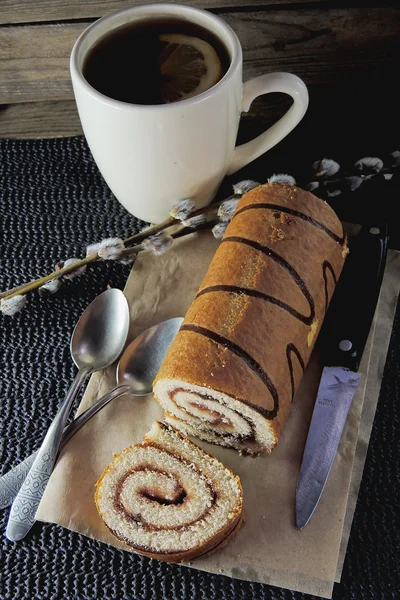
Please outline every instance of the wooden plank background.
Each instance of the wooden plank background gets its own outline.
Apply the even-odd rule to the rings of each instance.
[[[99,17],[134,5],[145,4],[145,0],[76,0],[72,1],[66,0],[0,0],[0,24],[19,23],[29,23],[41,21],[53,21]],[[242,7],[247,4],[253,7],[260,6],[264,7],[282,5],[298,5],[309,3],[309,0],[253,0],[247,3],[243,0],[204,0],[200,2],[196,0],[183,0],[181,4],[208,9],[218,13],[218,9]],[[164,0],[153,0],[152,3],[166,2]],[[316,0],[321,3],[330,0]]]
[[[273,0],[263,1],[252,0],[251,9],[247,9],[243,0],[229,0],[229,10],[226,2],[206,0],[201,5],[219,14],[236,32],[243,46],[245,79],[267,72],[281,70],[293,72],[302,77],[309,87],[311,98],[323,96],[329,100],[329,91],[340,88],[353,95],[358,90],[367,90],[369,86],[380,86],[385,94],[393,86],[398,72],[400,53],[400,7],[364,8],[336,7],[323,1],[310,3]],[[68,65],[71,47],[78,36],[96,17],[136,3],[118,0],[101,2],[92,0],[70,2],[66,0],[1,0],[0,5],[0,137],[56,137],[79,134],[81,130],[73,98]],[[256,102],[251,111],[252,117],[262,113],[267,105],[269,114],[275,116],[287,105],[287,100],[275,98]],[[189,0],[186,4],[199,5]]]

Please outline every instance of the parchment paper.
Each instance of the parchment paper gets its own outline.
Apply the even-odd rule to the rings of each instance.
[[[400,284],[400,253],[390,251],[379,303],[360,369],[362,380],[352,404],[337,454],[321,501],[308,526],[302,532],[294,529],[294,501],[297,478],[320,375],[320,368],[317,353],[313,354],[278,446],[270,456],[259,458],[241,457],[236,452],[194,440],[239,475],[243,484],[246,515],[246,523],[235,538],[222,550],[209,557],[195,560],[187,566],[240,579],[256,581],[320,596],[331,598],[334,581],[340,577],[383,372]],[[39,520],[56,523],[75,531],[129,551],[108,532],[98,516],[93,499],[95,483],[114,455],[129,445],[140,442],[155,419],[162,419],[163,411],[150,395],[142,399],[124,395],[110,404],[88,422],[65,447],[50,480],[37,514]],[[218,244],[208,231],[175,241],[171,250],[159,257],[141,252],[124,289],[130,305],[132,323],[130,328],[129,341],[146,328],[167,318],[184,315],[202,280]],[[115,385],[115,367],[93,375],[78,411],[82,411]]]

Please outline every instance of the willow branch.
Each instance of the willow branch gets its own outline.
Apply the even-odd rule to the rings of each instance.
[[[15,287],[0,293],[0,298],[5,299],[9,299],[17,295],[24,295],[39,288],[51,280],[56,278],[60,278],[82,267],[100,260],[97,252],[93,252],[84,258],[78,260],[72,264],[56,270],[45,276],[24,284]],[[144,240],[151,236],[167,229],[172,226],[180,223],[179,220],[170,217],[161,223],[148,228],[123,240],[125,247],[130,248],[137,246]],[[218,208],[223,201],[218,202],[193,212],[189,217],[193,217],[201,214],[217,212]],[[182,228],[176,233],[180,233],[184,229],[188,229],[188,233],[195,231],[189,228]],[[172,237],[179,237],[173,234]]]

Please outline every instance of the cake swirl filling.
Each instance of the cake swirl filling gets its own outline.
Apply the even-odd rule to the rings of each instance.
[[[158,456],[158,463],[162,457],[172,465],[168,472],[157,466],[153,466],[147,462],[137,466],[124,474],[116,483],[113,503],[116,511],[121,516],[131,522],[139,524],[142,528],[153,531],[168,530],[186,527],[205,517],[215,504],[216,495],[210,482],[199,473],[192,465],[188,465],[184,459],[171,455],[167,456],[165,452],[160,450],[161,456]],[[194,473],[197,473],[195,489],[192,481]]]
[[[163,381],[162,401],[165,409],[167,422],[176,427],[186,434],[195,436],[212,443],[235,448],[241,452],[252,454],[258,454],[261,449],[275,442],[274,434],[270,430],[265,428],[265,416],[261,407],[255,406],[240,398],[235,398],[219,391],[194,385],[171,379],[167,382]],[[157,392],[160,398],[160,388]]]
[[[189,421],[198,428],[204,432],[213,433],[227,441],[236,439],[246,441],[255,440],[255,428],[253,422],[232,406],[219,401],[208,394],[192,391],[180,387],[169,392],[169,397],[171,401],[175,406],[174,414],[185,421]]]

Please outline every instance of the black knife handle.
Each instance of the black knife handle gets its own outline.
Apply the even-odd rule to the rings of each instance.
[[[378,225],[364,225],[358,234],[349,241],[350,252],[346,260],[327,313],[321,333],[321,353],[324,366],[343,366],[355,371],[358,369],[369,333],[379,295],[386,260],[388,239],[388,230],[386,222]]]

